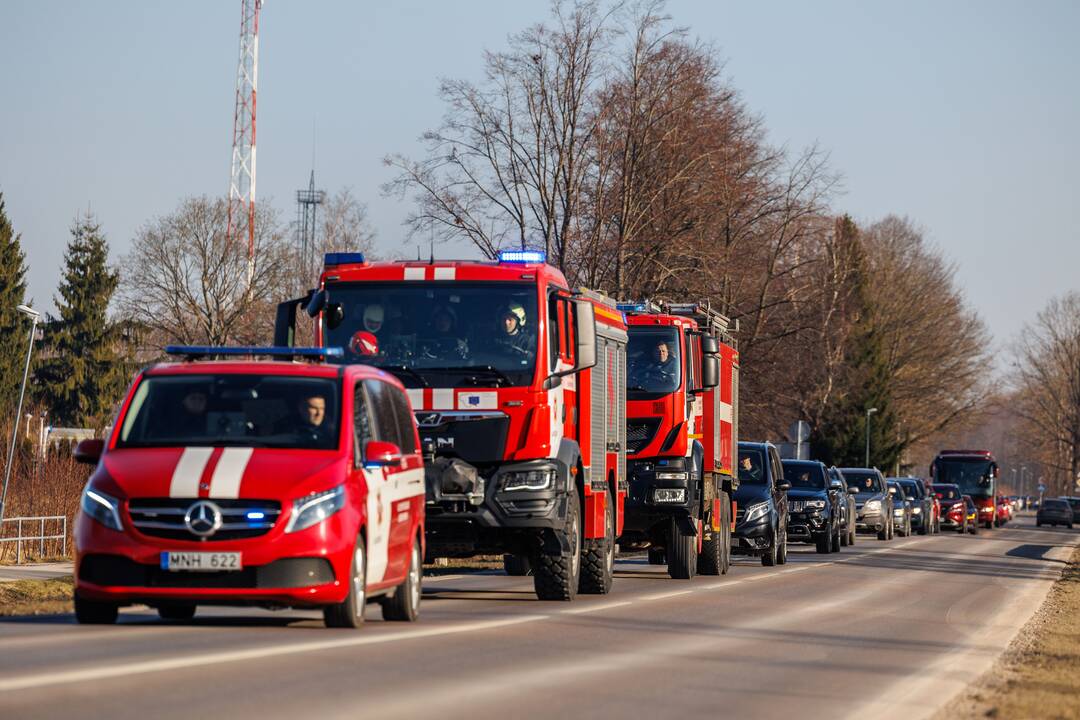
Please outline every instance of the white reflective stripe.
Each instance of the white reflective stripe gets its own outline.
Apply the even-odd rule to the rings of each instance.
[[[240,447],[224,449],[211,477],[209,494],[210,498],[233,499],[238,498],[241,480],[255,448]]]
[[[413,410],[425,410],[423,400],[423,388],[414,388],[412,389],[407,389],[406,391],[408,398]]]
[[[389,487],[384,468],[363,469],[368,492],[366,499],[367,522],[366,529],[366,547],[367,551],[366,580],[368,584],[382,583],[388,563],[391,516],[390,510],[385,494]]]
[[[454,389],[434,389],[432,392],[432,405],[431,409],[436,410],[454,410]]]
[[[733,421],[733,405],[722,401],[719,401],[719,420],[731,424]]]
[[[404,267],[404,280],[408,281],[425,280],[425,268],[421,267]]]
[[[172,475],[169,492],[169,497],[180,498],[193,498],[198,497],[198,487],[203,472],[213,452],[213,448],[207,447],[186,447],[181,455]]]
[[[434,267],[434,280],[454,280],[456,275],[456,268],[452,267]]]

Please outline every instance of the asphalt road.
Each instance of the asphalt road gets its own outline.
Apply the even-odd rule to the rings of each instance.
[[[359,632],[326,630],[315,612],[206,609],[190,625],[163,624],[147,609],[124,612],[118,627],[76,626],[71,616],[0,620],[0,717],[185,718],[199,717],[380,718],[409,717],[678,717],[719,712],[729,717],[924,717],[986,669],[1039,605],[1080,532],[1035,527],[1026,517],[1002,529],[965,537],[952,534],[881,541],[866,536],[837,555],[817,555],[810,546],[794,546],[788,566],[764,569],[756,560],[741,558],[727,577],[676,581],[638,559],[620,562],[613,594],[565,603],[535,601],[529,579],[492,574],[427,577],[420,623],[383,623],[377,606],[369,606],[367,626]]]

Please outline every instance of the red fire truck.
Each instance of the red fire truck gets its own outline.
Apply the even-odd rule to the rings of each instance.
[[[730,565],[732,497],[738,481],[734,468],[738,411],[738,355],[728,319],[700,304],[680,304],[643,302],[621,304],[629,327],[628,366],[628,473],[629,491],[625,526],[620,542],[622,548],[648,547],[650,562],[667,565],[670,577],[688,579],[696,573],[715,575],[726,573]]]
[[[318,289],[278,307],[276,342],[291,346],[299,306],[317,320],[317,343],[347,348],[345,362],[370,364],[395,375],[406,386],[419,426],[426,459],[426,540],[428,557],[465,557],[491,553],[506,553],[530,564],[539,598],[569,600],[579,593],[607,593],[612,585],[615,541],[621,531],[625,487],[619,484],[625,470],[625,370],[626,326],[613,301],[588,291],[572,291],[562,273],[546,263],[542,252],[516,251],[501,253],[498,261],[367,262],[359,253],[328,253]]]
[[[970,495],[978,508],[978,522],[988,529],[994,527],[997,513],[997,480],[999,472],[998,466],[990,450],[941,450],[931,464],[930,473],[934,483],[941,484],[957,484],[963,494]]]

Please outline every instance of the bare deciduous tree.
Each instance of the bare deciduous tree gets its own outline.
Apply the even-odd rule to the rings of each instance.
[[[168,343],[225,345],[232,343],[250,344],[269,341],[274,317],[273,306],[287,291],[286,277],[289,264],[289,247],[275,212],[266,205],[256,207],[255,259],[249,287],[247,246],[227,240],[227,206],[225,200],[202,197],[184,200],[175,212],[148,223],[137,232],[131,251],[122,259],[119,307],[124,318],[147,331],[145,343],[159,349]]]

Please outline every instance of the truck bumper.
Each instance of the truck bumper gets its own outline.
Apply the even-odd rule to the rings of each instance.
[[[690,531],[694,526],[693,519],[697,517],[700,503],[700,479],[686,468],[689,464],[686,458],[665,458],[661,459],[636,459],[627,461],[628,494],[625,504],[623,537],[629,539],[644,539],[657,532],[666,531],[673,518],[686,525],[685,530]]]

